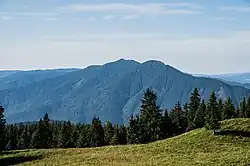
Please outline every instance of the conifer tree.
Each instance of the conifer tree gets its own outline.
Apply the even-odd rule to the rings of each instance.
[[[29,127],[25,126],[19,138],[18,143],[18,147],[21,149],[27,149],[29,148],[31,139],[30,139],[31,137],[29,133],[28,128]]]
[[[223,120],[222,119],[222,115],[224,104],[223,105],[223,100],[220,98],[218,102],[218,110],[217,114],[218,112],[219,121]]]
[[[163,132],[162,131],[163,135],[164,133],[163,138],[167,138],[172,136],[173,134],[173,128],[171,118],[170,118],[167,110],[164,110],[163,121],[163,128],[162,126]]]
[[[0,108],[0,151],[2,151],[5,147],[5,127],[6,121],[4,117],[4,109],[1,105]]]
[[[79,124],[76,126],[72,128],[74,128],[71,136],[71,141],[70,142],[72,143],[72,147],[75,148],[77,147],[77,145],[80,135],[80,128]]]
[[[247,114],[246,112],[247,118],[250,118],[250,97],[249,95],[247,102]]]
[[[235,117],[235,110],[234,106],[230,97],[228,97],[224,104],[222,112],[222,120],[230,119]]]
[[[172,121],[172,123],[176,126],[172,127],[174,128],[174,132],[175,134],[179,134],[185,132],[187,128],[188,122],[187,117],[186,117],[184,112],[181,106],[179,101],[172,110],[171,110],[169,115]]]
[[[120,126],[116,125],[114,127],[113,137],[112,135],[110,142],[110,145],[118,145],[119,143],[119,127]]]
[[[241,101],[240,106],[240,118],[246,118],[247,116],[247,106],[246,99],[244,96],[243,101]]]
[[[141,107],[140,112],[139,121],[141,128],[140,128],[142,131],[141,139],[142,143],[147,143],[155,141],[161,139],[162,133],[161,134],[162,130],[161,128],[163,123],[162,113],[156,103],[157,98],[155,93],[152,90],[148,89],[147,89],[142,100],[141,101]]]
[[[16,126],[14,125],[10,125],[10,127],[7,134],[7,142],[8,140],[6,147],[6,149],[10,150],[14,150],[18,149],[18,130]]]
[[[105,136],[104,135],[105,145],[110,145],[111,138],[113,137],[114,133],[114,129],[112,123],[109,121],[108,120],[104,126],[104,130]]]
[[[235,111],[235,113],[234,117],[236,118],[240,118],[240,108],[238,106]]]
[[[46,149],[51,147],[52,139],[52,135],[51,126],[50,126],[48,114],[46,113],[44,117],[42,118],[44,119],[40,119],[38,126],[38,128],[37,132],[35,136],[35,147],[37,148],[41,148]]]
[[[206,105],[204,99],[203,99],[199,107],[199,108],[196,113],[194,120],[194,122],[197,128],[200,128],[205,126],[205,122],[206,110]]]
[[[195,122],[194,124],[194,119],[197,111],[198,111],[200,104],[200,96],[197,88],[196,87],[191,95],[190,100],[188,104],[188,110],[187,114],[188,124],[188,129],[190,130],[195,128],[196,126]]]
[[[123,145],[127,144],[127,128],[123,125],[121,125],[119,131],[119,144]]]
[[[58,139],[58,147],[61,148],[71,148],[73,147],[73,143],[71,141],[72,128],[71,123],[69,120],[68,122],[64,122],[64,123],[61,128]]]
[[[88,126],[82,125],[80,129],[79,138],[77,142],[77,146],[75,147],[79,148],[90,147],[90,143],[91,131],[90,133],[91,128]]]
[[[127,130],[127,140],[129,144],[139,144],[140,142],[140,132],[139,117],[137,114],[135,118],[133,114],[132,114],[129,120],[129,124]]]
[[[216,97],[215,92],[212,92],[210,96],[209,101],[207,105],[206,118],[206,128],[211,129],[215,129],[219,128],[219,114],[220,114],[218,109],[218,105]]]
[[[94,117],[92,121],[91,131],[92,135],[90,144],[92,147],[96,147],[103,146],[104,144],[104,130],[102,126],[101,121],[98,116],[98,118],[96,117]]]

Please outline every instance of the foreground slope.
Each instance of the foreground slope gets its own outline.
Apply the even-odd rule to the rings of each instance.
[[[171,109],[178,101],[183,104],[188,100],[191,92],[196,88],[198,88],[202,98],[208,99],[211,91],[215,91],[216,95],[221,98],[231,97],[235,105],[244,97],[250,95],[250,90],[239,86],[232,86],[216,79],[195,77],[184,73],[170,66],[158,61],[153,60],[141,63],[131,60],[126,60],[123,59],[100,66],[91,66],[87,68],[50,78],[45,79],[31,83],[26,86],[0,91],[0,104],[6,108],[6,118],[9,123],[16,122],[39,120],[46,112],[50,115],[52,119],[59,120],[69,120],[75,122],[79,122],[90,123],[92,119],[96,114],[103,121],[109,120],[113,123],[123,124],[127,122],[132,113],[139,113],[140,101],[143,96],[144,91],[148,88],[152,88],[158,97],[158,104],[163,108]]]
[[[86,165],[100,166],[109,165],[122,166],[135,165],[139,166],[150,165],[174,165],[178,166],[195,165],[245,165],[250,164],[250,138],[246,138],[234,136],[215,136],[212,131],[210,131],[203,129],[198,129],[188,133],[168,139],[144,145],[133,145],[97,148],[81,149],[67,149],[45,150],[30,150],[6,152],[2,157],[1,161],[6,163],[30,165],[67,165],[71,166]],[[250,123],[250,119],[237,119],[223,122],[221,127],[224,129],[232,129],[240,131],[243,128],[248,128]]]

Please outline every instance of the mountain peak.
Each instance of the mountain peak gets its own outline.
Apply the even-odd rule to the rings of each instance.
[[[155,64],[164,65],[165,67],[165,63],[161,62],[163,61],[153,60],[149,60],[142,63],[143,64]]]

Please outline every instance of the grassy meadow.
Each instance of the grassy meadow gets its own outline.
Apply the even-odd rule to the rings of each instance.
[[[250,138],[238,136],[223,135],[213,135],[213,131],[209,131],[203,128],[202,128],[168,139],[148,144],[142,145],[113,146],[97,148],[75,149],[61,149],[39,150],[32,150],[10,151],[2,152],[0,156],[0,163],[4,165],[22,165],[61,166],[65,165],[72,166],[86,165],[99,166],[128,166],[133,165],[140,166],[153,165],[157,166],[166,165],[176,166],[199,165],[212,165],[210,166],[219,165],[250,165]],[[221,122],[223,130],[241,130],[245,132],[250,130],[250,119],[233,119]]]

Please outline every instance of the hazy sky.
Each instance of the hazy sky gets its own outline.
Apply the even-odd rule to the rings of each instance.
[[[174,0],[170,1],[166,0],[122,0],[118,1],[98,0],[0,0],[0,56],[1,64],[0,69],[27,69],[48,68],[85,67],[92,64],[101,64],[122,58],[137,60],[141,62],[151,59],[160,60],[185,72],[194,73],[213,74],[237,72],[250,72],[250,0],[194,0],[184,1]]]

